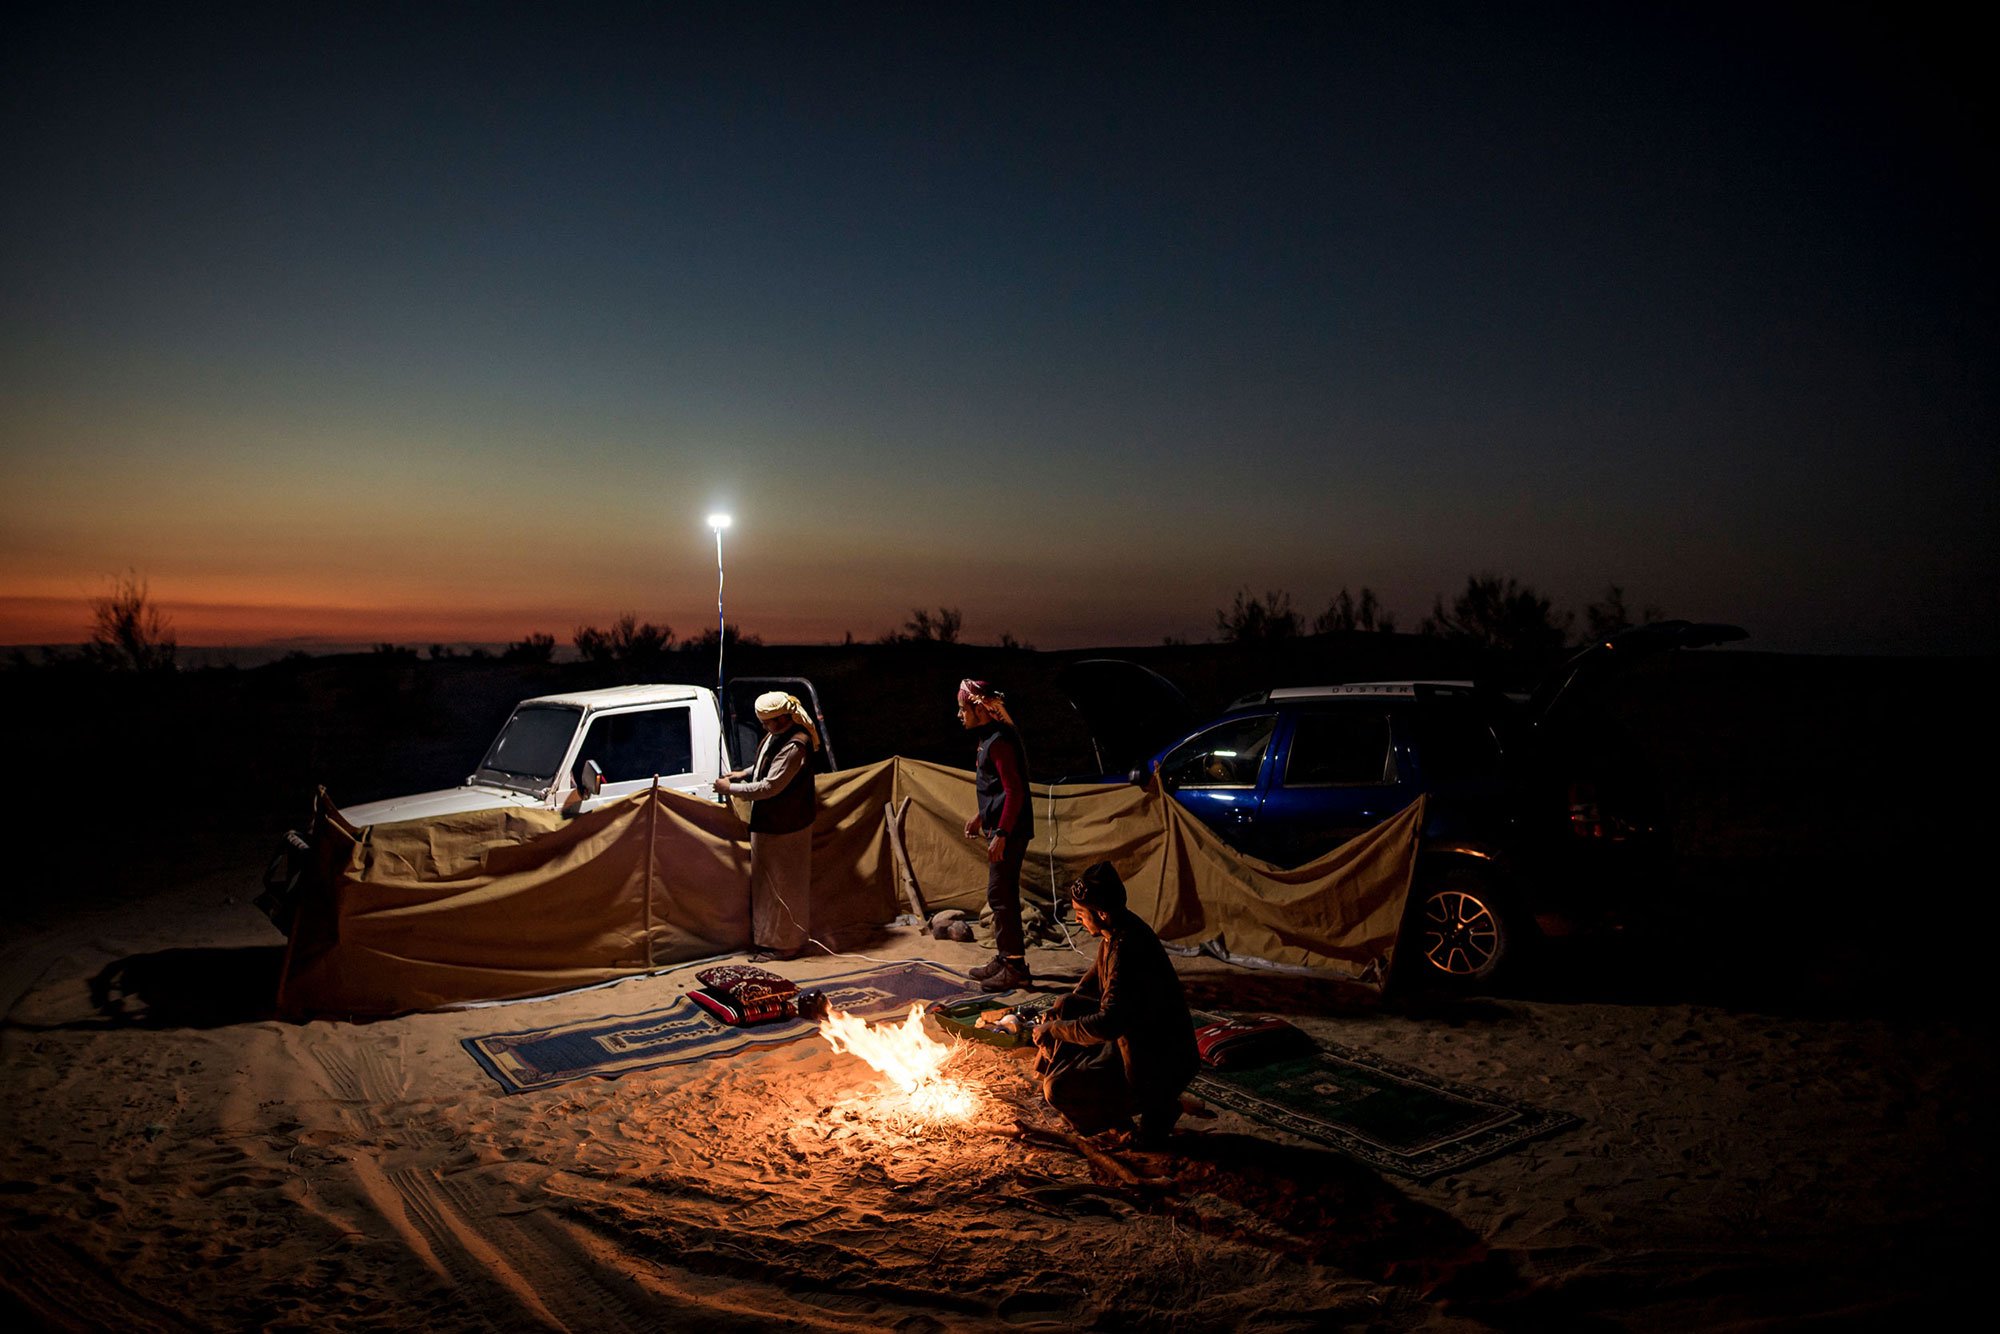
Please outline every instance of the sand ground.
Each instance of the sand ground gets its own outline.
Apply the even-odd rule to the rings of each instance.
[[[1980,1015],[1953,1005],[1843,1004],[1904,989],[1860,967],[1821,982],[1812,1004],[1722,1002],[1670,983],[1704,961],[1672,958],[1647,986],[1582,985],[1487,1000],[1380,1005],[1202,960],[1184,973],[1199,1005],[1287,1013],[1317,1035],[1582,1117],[1580,1127],[1418,1186],[1228,1113],[1191,1124],[1170,1153],[1087,1157],[1019,1129],[1057,1126],[1035,1095],[1024,1054],[969,1045],[957,1070],[982,1093],[979,1114],[958,1127],[915,1126],[886,1113],[879,1076],[816,1039],[723,1059],[508,1097],[460,1049],[462,1037],[662,1007],[690,983],[690,970],[534,1002],[365,1023],[283,1024],[268,1016],[280,942],[248,901],[260,859],[246,846],[161,866],[119,904],[69,911],[53,900],[15,928],[1,955],[0,1307],[49,1328],[814,1329],[948,1328],[1779,1329],[1931,1325],[1983,1277],[1983,1203],[1992,1183],[1992,1046]],[[870,952],[970,967],[981,952],[904,931]],[[1079,974],[1083,957],[1044,949],[1032,961],[1048,977]],[[837,958],[790,967],[801,979],[854,966]]]

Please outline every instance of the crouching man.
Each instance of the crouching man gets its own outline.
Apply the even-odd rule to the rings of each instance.
[[[1033,1031],[1045,1099],[1082,1135],[1129,1128],[1136,1118],[1138,1143],[1147,1148],[1164,1144],[1181,1112],[1180,1095],[1196,1071],[1197,1055],[1192,1022],[1180,980],[1158,938],[1147,925],[1127,909],[1124,884],[1109,862],[1098,862],[1068,887],[1080,926],[1101,941],[1093,968]]]

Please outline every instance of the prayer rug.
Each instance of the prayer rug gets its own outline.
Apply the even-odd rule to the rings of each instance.
[[[1188,1089],[1194,1096],[1328,1146],[1380,1170],[1422,1182],[1502,1154],[1528,1141],[1580,1125],[1577,1117],[1464,1085],[1371,1054],[1322,1042],[1316,1053],[1249,1069],[1224,1071],[1203,1067]]]
[[[793,1019],[748,1027],[728,1027],[683,995],[668,1007],[646,1013],[575,1022],[555,1027],[462,1039],[465,1050],[509,1093],[542,1089],[590,1076],[613,1078],[632,1072],[786,1043],[818,1032],[815,1022]],[[832,1005],[870,1021],[901,1017],[911,1004],[963,996],[977,986],[962,974],[922,961],[911,961],[801,982],[802,989],[822,990]]]

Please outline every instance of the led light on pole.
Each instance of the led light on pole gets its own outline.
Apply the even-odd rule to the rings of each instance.
[[[718,651],[717,690],[718,700],[722,699],[724,682],[724,652],[726,641],[726,625],[723,600],[723,565],[722,538],[723,530],[731,526],[732,517],[725,513],[710,513],[706,522],[715,531],[718,579],[717,603],[718,607]]]

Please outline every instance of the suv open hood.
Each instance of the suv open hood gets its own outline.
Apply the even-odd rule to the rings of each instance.
[[[1058,671],[1053,684],[1067,696],[1088,730],[1102,775],[1125,774],[1147,762],[1160,748],[1190,732],[1201,720],[1183,693],[1165,677],[1135,663],[1118,659],[1080,659]],[[1572,701],[1609,676],[1659,654],[1685,648],[1697,648],[1746,639],[1747,631],[1735,625],[1669,620],[1630,628],[1581,647],[1538,684],[1519,714],[1519,723],[1532,731],[1559,717]]]
[[[1523,721],[1529,728],[1540,729],[1559,719],[1563,710],[1588,687],[1643,660],[1674,650],[1704,647],[1748,638],[1746,630],[1734,625],[1667,620],[1626,629],[1582,647],[1536,686],[1525,707]]]
[[[1138,664],[1119,659],[1084,659],[1068,664],[1055,674],[1054,685],[1067,697],[1080,716],[1091,739],[1100,774],[1122,776],[1143,765],[1164,745],[1188,733],[1200,719],[1184,694],[1165,677]]]

